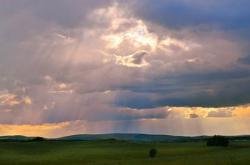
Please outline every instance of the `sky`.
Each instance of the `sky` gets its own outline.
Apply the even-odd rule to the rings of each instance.
[[[250,134],[250,19],[249,0],[212,0],[208,1],[198,0],[68,0],[0,0],[0,135],[17,135],[55,137],[77,134],[128,133],[162,134],[191,136],[220,134],[225,135],[235,135]]]

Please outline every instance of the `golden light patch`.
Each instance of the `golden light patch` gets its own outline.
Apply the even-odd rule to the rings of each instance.
[[[24,96],[20,97],[15,94],[9,93],[3,93],[5,94],[1,94],[0,97],[0,105],[6,106],[10,106],[10,107],[22,104],[27,105],[31,105],[32,103],[32,101],[30,97],[28,96]]]
[[[247,105],[243,106],[235,107],[232,113],[234,117],[250,117],[250,105]]]
[[[220,118],[233,117],[236,115],[233,115],[234,109],[233,107],[225,107],[217,108],[211,107],[213,108],[199,107],[171,107],[171,111],[170,112],[176,113],[183,117],[184,118],[188,119],[193,118],[207,118],[211,117],[216,118]]]
[[[5,93],[4,95],[3,93],[0,97],[0,103],[1,105],[5,105],[12,106],[20,104],[20,103],[17,99],[17,95],[13,94]]]
[[[51,135],[53,132],[54,131],[62,129],[66,127],[70,124],[69,122],[65,122],[63,123],[48,124],[34,125],[16,125],[4,124],[0,124],[0,134],[3,135],[17,135],[34,136],[42,136],[46,137]]]
[[[26,98],[25,96],[23,100],[26,105],[31,105],[32,103],[32,99],[30,97],[26,96]]]

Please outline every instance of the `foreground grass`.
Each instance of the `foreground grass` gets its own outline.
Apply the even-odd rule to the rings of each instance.
[[[204,143],[197,142],[195,143],[136,143],[116,141],[77,142],[53,142],[46,141],[42,142],[0,142],[0,164],[3,165],[75,165],[202,165],[242,165],[250,164],[250,142],[236,142],[230,145],[232,146],[226,148],[216,147],[206,147]],[[158,152],[157,157],[152,159],[148,157],[148,152],[150,148],[157,148]]]

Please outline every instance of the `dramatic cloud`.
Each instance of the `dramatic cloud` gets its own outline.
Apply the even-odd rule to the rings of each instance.
[[[0,31],[0,134],[19,134],[56,136],[84,132],[90,133],[121,132],[165,133],[182,134],[193,134],[211,133],[208,127],[214,120],[238,120],[243,117],[249,117],[249,112],[250,92],[249,38],[248,38],[250,22],[248,20],[250,13],[247,7],[249,3],[245,0],[235,1],[219,1],[203,2],[196,0],[185,0],[127,1],[119,0],[115,1],[81,0],[56,0],[52,2],[48,0],[0,0],[0,20],[2,24]],[[180,121],[190,126],[194,131],[189,132],[180,125],[173,126]],[[237,130],[228,128],[225,133],[238,134]],[[244,122],[241,126],[242,132],[247,132],[248,128],[243,126],[248,122]],[[36,128],[38,132],[31,131]],[[218,127],[218,131],[224,130]]]

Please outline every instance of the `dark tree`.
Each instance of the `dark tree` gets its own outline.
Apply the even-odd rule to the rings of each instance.
[[[220,146],[227,147],[229,145],[229,141],[226,137],[222,136],[218,136],[216,135],[212,137],[207,140],[207,146]]]
[[[45,141],[46,139],[42,137],[35,137],[30,141]]]
[[[149,157],[154,158],[156,156],[157,152],[157,150],[155,149],[150,149],[149,152]]]

